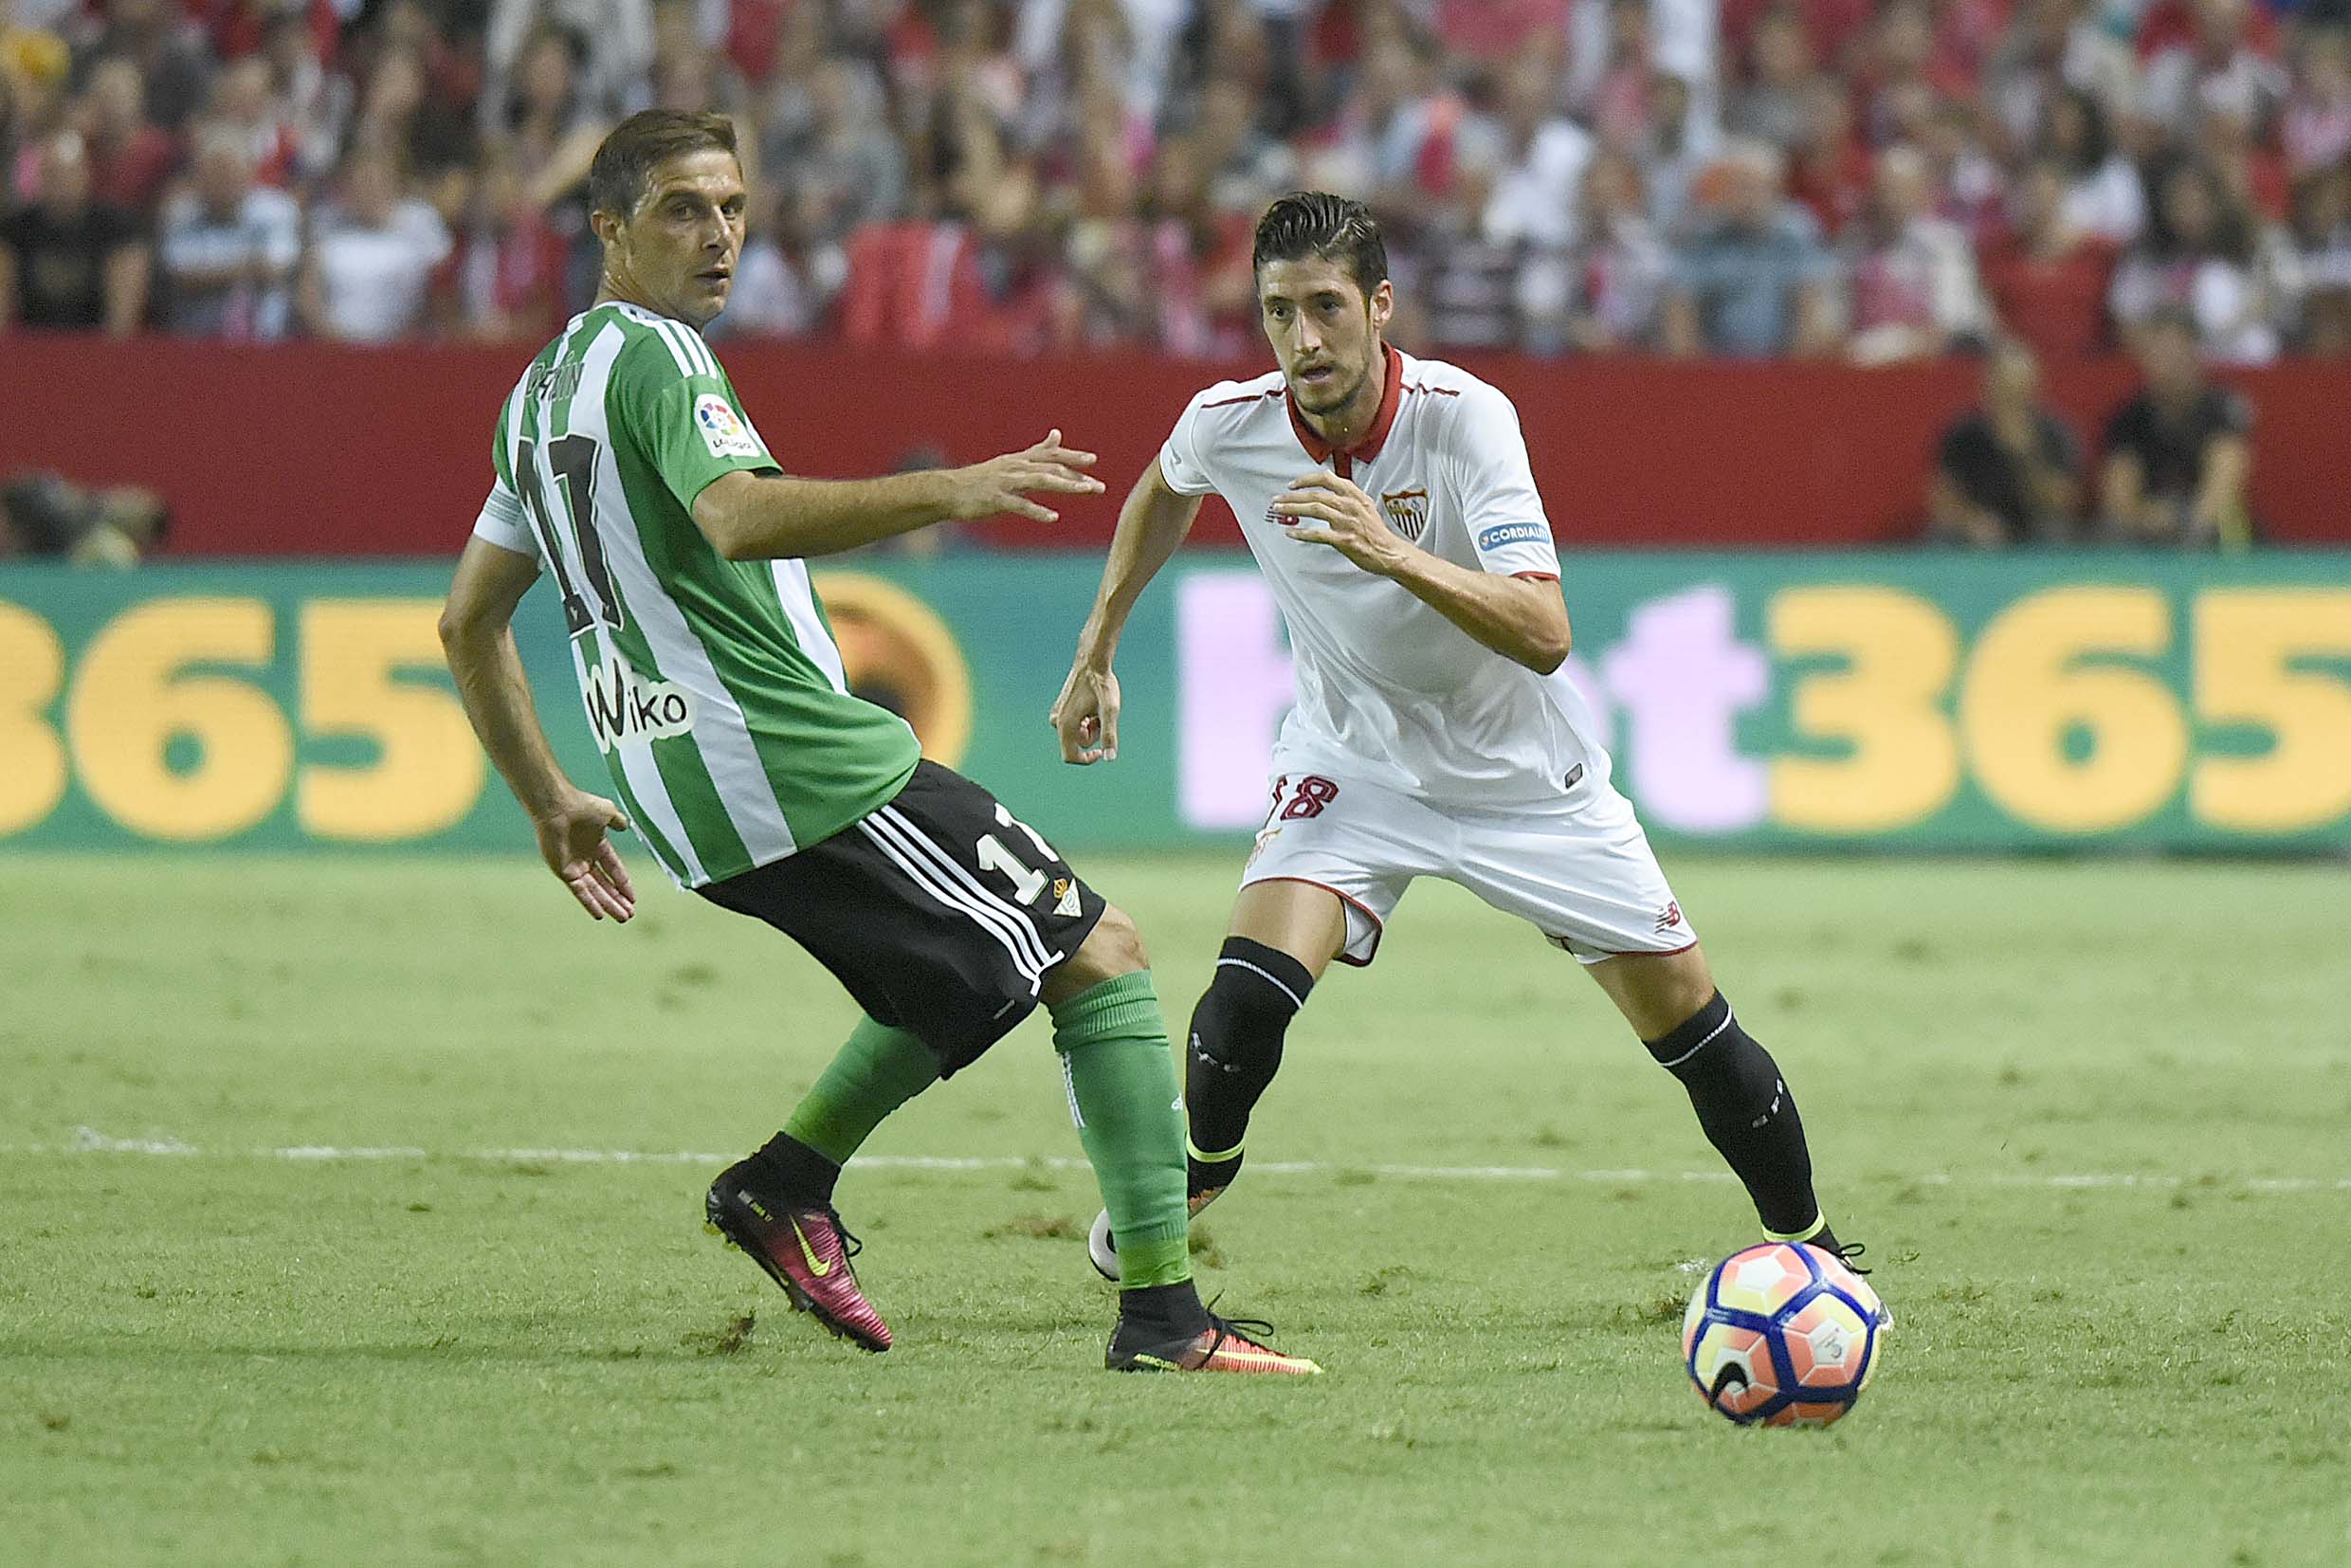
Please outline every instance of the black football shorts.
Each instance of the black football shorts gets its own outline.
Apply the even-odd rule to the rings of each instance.
[[[1036,1005],[1044,974],[1077,951],[1103,912],[1104,903],[1045,841],[979,785],[925,759],[893,801],[833,836],[785,858],[698,889],[706,900],[765,921],[793,938],[828,968],[873,1019],[916,1033],[938,1054],[943,1078],[970,1063],[1021,1021]]]

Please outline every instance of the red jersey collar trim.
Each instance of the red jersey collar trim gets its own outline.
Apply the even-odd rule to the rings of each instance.
[[[1403,371],[1401,354],[1392,345],[1382,345],[1385,357],[1385,381],[1382,399],[1373,424],[1362,439],[1340,454],[1356,462],[1370,463],[1376,458],[1394,423],[1400,405]],[[1285,388],[1284,396],[1295,435],[1304,449],[1318,464],[1329,460],[1335,449],[1316,432],[1304,419],[1294,397]]]

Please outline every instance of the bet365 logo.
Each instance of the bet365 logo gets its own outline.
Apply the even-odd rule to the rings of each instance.
[[[633,739],[649,740],[686,734],[693,726],[697,707],[690,693],[671,682],[645,680],[625,662],[616,657],[591,673],[584,693],[590,720],[599,750],[609,753],[616,742]]]

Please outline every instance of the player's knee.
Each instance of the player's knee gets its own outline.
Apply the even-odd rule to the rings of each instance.
[[[1104,979],[1148,968],[1150,960],[1139,931],[1129,917],[1116,905],[1107,905],[1077,955],[1088,971]]]
[[[1230,938],[1224,945],[1212,981],[1195,1008],[1191,1031],[1194,1051],[1211,1061],[1229,1066],[1272,1053],[1278,1058],[1286,1026],[1302,1006],[1314,981],[1303,964],[1285,953],[1243,938]]]

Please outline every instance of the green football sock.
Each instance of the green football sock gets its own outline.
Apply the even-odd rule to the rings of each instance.
[[[845,1164],[883,1120],[938,1079],[938,1058],[915,1034],[865,1017],[810,1091],[791,1113],[783,1133],[837,1166]]]
[[[1120,1261],[1122,1289],[1176,1285],[1190,1278],[1184,1153],[1184,1121],[1165,1022],[1147,970],[1115,977],[1052,1008],[1055,1049],[1061,1053],[1072,1112],[1109,1214]]]

